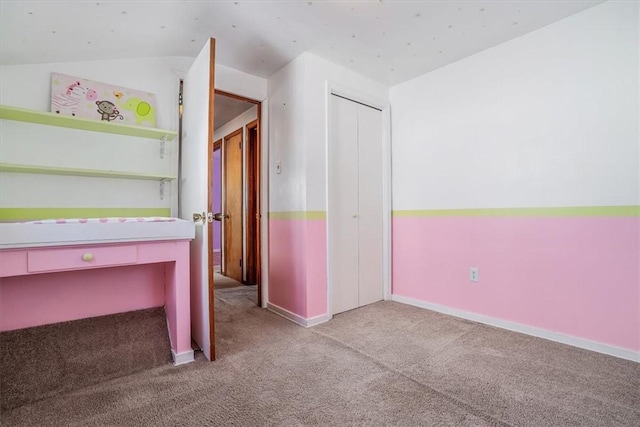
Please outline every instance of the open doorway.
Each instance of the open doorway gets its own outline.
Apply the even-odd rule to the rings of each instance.
[[[260,272],[260,139],[260,102],[225,92],[216,90],[215,95],[216,113],[214,119],[214,143],[209,154],[212,163],[210,181],[210,193],[212,210],[215,220],[210,230],[210,260],[215,276],[215,289],[239,286],[256,285],[256,304],[261,305]]]

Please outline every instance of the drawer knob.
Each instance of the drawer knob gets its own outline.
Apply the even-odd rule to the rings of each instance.
[[[88,262],[93,260],[93,255],[90,253],[85,253],[84,255],[83,253],[82,259],[83,261]]]

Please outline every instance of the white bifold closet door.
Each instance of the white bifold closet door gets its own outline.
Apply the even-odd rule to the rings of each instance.
[[[382,113],[378,110],[332,94],[330,98],[329,182],[328,195],[328,243],[329,277],[331,285],[332,315],[382,300],[383,296],[383,236],[382,125]]]

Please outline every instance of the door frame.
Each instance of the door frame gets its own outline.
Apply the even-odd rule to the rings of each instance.
[[[213,155],[216,150],[220,149],[220,162],[222,166],[222,145],[223,139],[221,138],[209,144],[208,151],[208,159],[210,166],[208,189],[209,197],[212,197],[213,193],[212,184],[213,186]],[[211,225],[208,230],[208,241],[211,242],[208,246],[209,265],[211,269],[214,265],[213,235],[213,228]],[[222,189],[221,187],[220,196],[220,211],[222,211]],[[215,213],[217,212],[213,212],[213,198],[211,201],[209,212]],[[222,268],[222,258],[223,248],[221,244],[220,253],[221,251],[221,270]],[[222,171],[220,171],[220,184],[222,188]]]
[[[264,186],[265,181],[262,175],[264,171],[262,161],[263,140],[262,101],[257,100],[233,93],[218,89],[214,89],[214,94],[225,96],[253,104],[257,106],[257,118],[253,121],[243,126],[242,129],[247,129],[256,122],[257,129],[257,165],[256,178],[257,184],[256,188],[257,192],[256,203],[257,216],[256,221],[257,230],[256,265],[257,293],[257,305],[263,308],[265,300],[264,293],[266,289],[263,283],[263,266],[262,257],[267,255],[268,248],[262,248],[262,242],[268,241],[263,238],[263,233],[268,232],[268,225],[262,220],[263,204],[263,196],[267,190]],[[208,175],[209,182],[211,183],[213,178],[213,173],[210,160]],[[208,241],[211,257],[213,241],[211,237]],[[244,151],[245,145],[243,145],[243,159],[247,159]],[[221,156],[224,157],[224,144],[223,144]],[[243,144],[246,144],[246,139],[243,134]],[[212,146],[209,150],[209,155],[212,156]],[[213,268],[209,274],[213,275]],[[244,179],[244,167],[243,169],[243,181]],[[211,197],[211,191],[209,191],[209,197]],[[209,205],[211,211],[212,204]],[[224,158],[221,163],[224,164]]]
[[[252,264],[254,268],[253,280],[254,279],[258,289],[258,305],[262,306],[261,281],[261,233],[260,227],[261,211],[260,206],[261,184],[261,148],[259,118],[245,125],[247,134],[245,141],[246,153],[247,177],[246,181],[247,195],[246,207],[247,241],[247,278],[251,278],[249,272],[249,268]],[[252,239],[249,229],[255,229],[255,239]],[[255,142],[250,136],[252,130],[255,130]],[[250,250],[254,252],[252,257]],[[253,178],[250,177],[250,172]]]
[[[333,284],[331,278],[332,267],[330,263],[330,240],[329,231],[333,221],[329,211],[329,193],[331,189],[329,185],[329,162],[331,151],[331,96],[336,95],[382,111],[382,177],[383,183],[382,194],[383,216],[383,266],[383,297],[385,301],[391,299],[391,206],[391,136],[390,129],[391,125],[390,106],[389,102],[348,87],[327,80],[325,93],[326,119],[325,133],[326,137],[326,148],[325,183],[326,187],[325,202],[327,209],[327,225],[326,229],[327,249],[327,321],[333,317]]]

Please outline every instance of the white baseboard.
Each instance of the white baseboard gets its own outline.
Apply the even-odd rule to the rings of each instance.
[[[285,309],[270,303],[267,303],[267,309],[301,326],[305,327],[309,327],[314,326],[318,324],[323,323],[331,319],[333,317],[330,315],[323,315],[307,319],[300,316]]]
[[[309,327],[324,323],[332,319],[333,316],[328,314],[324,314],[324,315],[317,316],[306,320],[306,326]]]
[[[397,295],[392,295],[390,300],[398,302],[465,319],[512,331],[517,332],[584,349],[593,351],[636,362],[640,362],[640,353],[630,350],[610,345],[592,341],[539,328],[518,323],[495,318],[479,314],[456,309],[415,299]]]
[[[174,366],[177,366],[189,363],[194,361],[195,360],[194,355],[194,351],[192,350],[187,351],[180,353],[175,353],[173,349],[171,351],[173,360],[174,362]]]
[[[306,327],[306,319],[285,309],[282,308],[271,303],[267,303],[267,309],[301,326]]]
[[[167,331],[169,336],[169,340],[171,349],[172,358],[175,366],[186,364],[194,361],[195,359],[193,350],[188,351],[180,353],[175,353],[173,343],[171,339],[170,327],[168,317],[166,318],[167,326]]]

